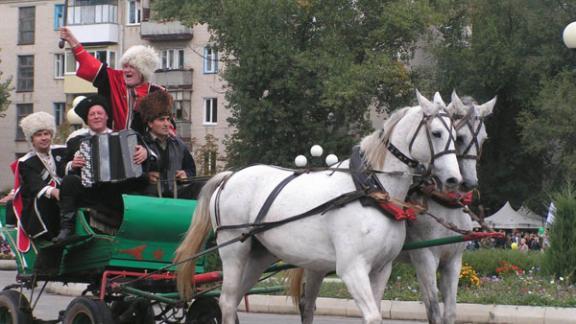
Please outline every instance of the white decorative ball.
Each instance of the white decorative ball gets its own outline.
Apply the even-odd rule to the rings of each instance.
[[[322,155],[323,153],[323,148],[319,145],[313,145],[310,150],[311,155],[314,157],[318,157]]]
[[[327,166],[331,166],[335,164],[339,161],[338,157],[334,154],[329,154],[328,156],[327,154],[325,161]]]
[[[83,100],[87,98],[84,96],[78,96],[73,99],[72,108],[73,109]]]
[[[72,125],[83,125],[83,121],[81,117],[72,109],[70,109],[67,113],[66,117],[68,122]]]
[[[307,158],[303,155],[299,155],[295,158],[294,162],[297,167],[305,167],[307,164]]]

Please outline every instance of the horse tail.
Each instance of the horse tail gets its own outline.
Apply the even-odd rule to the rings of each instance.
[[[287,282],[286,280],[287,292],[288,296],[290,296],[294,305],[299,305],[302,291],[302,283],[304,276],[304,269],[300,268],[295,268],[286,271],[286,276]]]
[[[212,196],[222,182],[231,176],[233,173],[228,171],[217,174],[207,181],[200,192],[196,207],[192,218],[192,222],[188,230],[184,239],[177,249],[174,261],[177,265],[177,288],[181,296],[187,300],[191,299],[192,295],[192,287],[194,279],[196,260],[191,258],[200,251],[206,238],[211,228],[210,215],[210,201]]]

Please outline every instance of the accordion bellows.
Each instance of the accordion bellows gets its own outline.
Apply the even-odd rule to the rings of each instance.
[[[81,142],[79,151],[86,161],[86,165],[82,168],[81,177],[83,186],[90,187],[97,183],[102,183],[119,182],[134,178],[140,177],[143,173],[142,166],[134,163],[133,158],[136,147],[138,144],[138,133],[133,130],[129,129],[118,132],[94,135],[85,139]]]

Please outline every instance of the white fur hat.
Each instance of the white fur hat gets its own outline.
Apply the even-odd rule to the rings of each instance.
[[[136,45],[131,47],[125,52],[121,58],[120,63],[121,66],[128,64],[132,66],[136,69],[143,75],[144,81],[150,81],[153,75],[154,71],[158,68],[160,64],[160,60],[158,55],[154,49],[149,46],[140,45]]]
[[[44,112],[37,112],[29,115],[25,117],[20,121],[20,125],[22,129],[27,141],[30,142],[33,135],[37,132],[41,130],[49,130],[53,136],[56,132],[56,127],[55,120],[54,116],[48,113]]]

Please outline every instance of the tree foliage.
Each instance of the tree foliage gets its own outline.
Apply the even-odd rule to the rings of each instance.
[[[576,283],[576,246],[573,244],[576,239],[576,233],[573,228],[576,228],[576,192],[572,184],[565,184],[561,190],[553,194],[553,198],[556,208],[554,220],[549,232],[550,247],[546,250],[544,262],[545,269],[550,273],[557,276],[562,276],[568,279],[569,282]]]
[[[228,121],[236,130],[226,143],[229,163],[234,166],[243,166],[255,163],[289,165],[296,155],[306,153],[312,144],[319,143],[328,151],[343,156],[348,156],[351,145],[369,130],[368,110],[371,105],[381,110],[398,108],[414,97],[410,74],[402,62],[410,53],[415,40],[424,32],[432,16],[426,1],[396,0],[338,0],[332,1],[310,0],[286,1],[254,0],[166,0],[156,2],[156,10],[163,18],[175,18],[188,25],[207,23],[213,36],[213,46],[226,55],[221,58],[227,63],[223,76],[229,86],[226,96],[232,116]]]
[[[493,114],[487,121],[487,129],[490,139],[484,146],[479,175],[481,192],[486,203],[494,211],[508,199],[516,206],[528,201],[532,207],[543,208],[542,200],[547,199],[542,193],[543,180],[542,167],[545,162],[539,152],[522,142],[522,138],[534,137],[521,131],[532,132],[534,128],[522,128],[522,123],[528,120],[518,118],[524,112],[534,112],[532,121],[541,116],[541,90],[574,59],[561,42],[562,31],[576,12],[574,2],[551,0],[509,0],[495,1],[473,0],[451,0],[439,2],[442,9],[446,14],[444,23],[437,28],[442,38],[433,50],[438,64],[434,78],[439,90],[448,95],[454,88],[461,94],[471,95],[482,103],[497,94],[498,102]]]
[[[10,102],[9,100],[11,88],[11,79],[9,78],[3,81],[2,78],[2,71],[0,71],[0,117],[4,117],[5,115],[3,112],[7,109]]]

